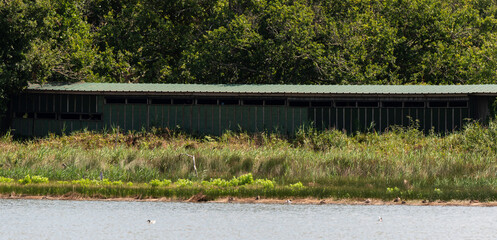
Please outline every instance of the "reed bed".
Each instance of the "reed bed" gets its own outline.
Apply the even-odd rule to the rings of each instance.
[[[291,138],[274,133],[254,134],[227,132],[219,137],[189,135],[166,129],[152,129],[140,132],[117,133],[116,129],[105,132],[94,132],[86,131],[60,136],[51,135],[45,138],[33,139],[15,139],[8,133],[0,138],[0,176],[21,180],[27,175],[48,177],[51,181],[71,181],[77,179],[98,179],[103,177],[112,181],[147,183],[155,179],[188,179],[198,182],[219,178],[228,179],[248,173],[259,179],[272,179],[278,187],[301,182],[307,187],[298,194],[346,196],[345,192],[352,197],[403,195],[409,198],[437,197],[458,199],[465,198],[495,199],[495,190],[497,186],[497,121],[492,120],[485,127],[476,122],[469,122],[462,131],[444,134],[426,133],[417,129],[416,123],[409,127],[394,127],[389,132],[346,134],[336,130],[320,131],[310,128],[304,128]],[[198,173],[197,177],[191,158],[183,154],[193,155]],[[276,195],[285,196],[285,188],[281,188]],[[400,190],[388,193],[388,188]]]

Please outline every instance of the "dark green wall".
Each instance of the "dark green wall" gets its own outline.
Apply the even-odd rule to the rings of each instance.
[[[161,96],[114,96],[51,94],[25,94],[20,96],[12,103],[12,127],[14,134],[24,136],[43,136],[49,133],[61,134],[85,129],[90,130],[112,129],[118,127],[125,131],[149,129],[153,127],[160,128],[179,129],[187,133],[200,134],[221,135],[225,130],[255,132],[268,131],[291,135],[304,125],[311,125],[319,130],[335,128],[350,133],[369,131],[383,132],[392,125],[409,126],[417,120],[420,128],[426,131],[447,132],[461,129],[468,118],[475,116],[473,106],[473,100],[460,98],[456,99],[444,98],[412,101],[408,99],[385,100],[380,98],[372,100],[358,99],[337,100],[333,99],[273,99],[255,98],[251,99],[235,98],[226,99],[220,98],[185,98]],[[300,101],[296,105],[291,101]]]

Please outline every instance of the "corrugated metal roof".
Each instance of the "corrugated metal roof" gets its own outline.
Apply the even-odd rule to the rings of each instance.
[[[470,94],[479,95],[497,95],[497,84],[487,85],[240,85],[218,84],[140,84],[114,83],[74,83],[72,84],[32,84],[28,87],[28,91],[33,92],[42,92],[107,93],[131,93],[162,94],[167,93],[216,94],[282,94],[287,95],[296,94],[333,95],[397,95],[443,95],[447,94],[456,95],[466,95]]]

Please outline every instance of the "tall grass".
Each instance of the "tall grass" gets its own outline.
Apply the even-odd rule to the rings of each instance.
[[[196,137],[161,129],[153,129],[147,132],[133,132],[116,134],[112,132],[103,133],[85,131],[63,136],[51,135],[42,139],[16,140],[8,133],[0,138],[0,176],[19,179],[29,174],[47,177],[52,180],[97,179],[102,175],[112,181],[148,182],[154,179],[191,179],[200,181],[215,178],[228,178],[250,172],[257,178],[273,179],[279,184],[288,184],[300,181],[308,186],[338,186],[342,183],[348,186],[361,185],[370,185],[384,189],[395,186],[404,189],[420,187],[427,188],[446,188],[497,187],[497,121],[492,121],[485,127],[476,122],[468,124],[462,131],[441,135],[433,133],[425,134],[414,126],[404,128],[398,127],[381,134],[375,132],[347,135],[337,130],[317,131],[311,128],[301,129],[293,138],[267,133],[253,134],[228,132],[219,137],[205,136]],[[194,154],[199,175],[195,177],[192,160],[181,153]]]

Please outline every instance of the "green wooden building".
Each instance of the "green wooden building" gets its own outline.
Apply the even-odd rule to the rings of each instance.
[[[385,85],[212,85],[190,84],[130,84],[108,83],[75,83],[73,84],[57,84],[31,85],[12,102],[6,119],[16,135],[27,136],[42,136],[52,133],[57,134],[85,129],[92,130],[110,129],[118,127],[123,131],[149,129],[153,127],[174,129],[178,128],[188,133],[218,135],[227,130],[252,132],[271,131],[292,135],[303,125],[311,125],[318,129],[337,129],[352,133],[359,131],[384,131],[393,125],[407,126],[417,119],[420,127],[428,132],[431,128],[438,132],[448,132],[460,129],[469,119],[484,120],[488,118],[491,112],[490,108],[497,95],[497,85],[457,85],[435,86],[417,85],[407,86]]]

